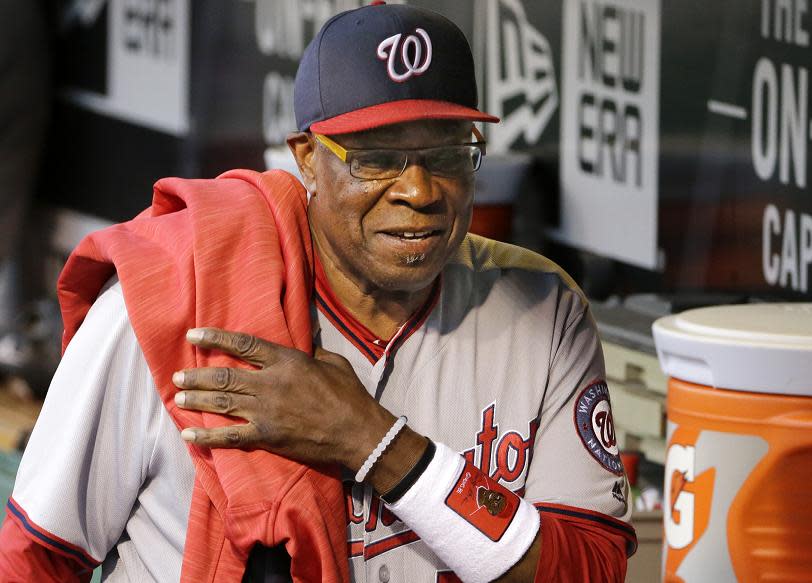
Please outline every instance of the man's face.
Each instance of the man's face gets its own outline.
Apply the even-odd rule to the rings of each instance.
[[[313,155],[309,158],[313,179],[308,185],[312,195],[309,211],[312,234],[326,268],[338,268],[367,294],[376,290],[392,292],[416,292],[430,285],[461,242],[470,226],[474,183],[473,174],[455,178],[434,176],[423,166],[421,160],[410,160],[401,177],[381,180],[362,180],[351,176],[348,165],[322,145],[311,138]],[[395,148],[410,149],[467,143],[471,141],[471,122],[437,120],[398,124],[357,133],[334,136],[335,141],[346,149]]]

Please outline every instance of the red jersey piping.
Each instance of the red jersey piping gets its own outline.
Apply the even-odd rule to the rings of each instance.
[[[355,318],[343,305],[333,292],[316,251],[314,255],[315,287],[314,296],[317,308],[373,365],[382,357],[394,353],[408,338],[412,334],[423,325],[439,300],[441,287],[441,276],[437,277],[427,300],[389,340],[382,340]]]

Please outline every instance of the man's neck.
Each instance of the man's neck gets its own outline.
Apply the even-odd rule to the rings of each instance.
[[[379,289],[369,290],[363,289],[337,265],[328,254],[318,252],[324,273],[331,290],[336,298],[346,310],[375,335],[383,340],[389,340],[398,330],[428,299],[432,290],[432,284],[416,292],[393,292]]]

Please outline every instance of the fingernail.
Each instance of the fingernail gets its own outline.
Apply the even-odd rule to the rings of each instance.
[[[185,375],[183,371],[176,371],[172,376],[172,383],[179,387],[183,385],[185,379]]]
[[[186,339],[190,342],[199,342],[204,338],[205,330],[201,328],[194,328],[188,330],[186,334]]]
[[[176,393],[174,399],[177,406],[183,407],[185,404],[186,399],[186,395],[185,392],[181,391],[181,392]]]
[[[194,431],[190,429],[185,429],[181,431],[181,436],[184,441],[194,442],[196,438],[196,435]]]

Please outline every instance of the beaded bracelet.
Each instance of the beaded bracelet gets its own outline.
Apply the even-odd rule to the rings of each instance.
[[[372,452],[358,471],[355,477],[356,482],[363,482],[370,470],[391,442],[407,423],[407,416],[400,416]]]

